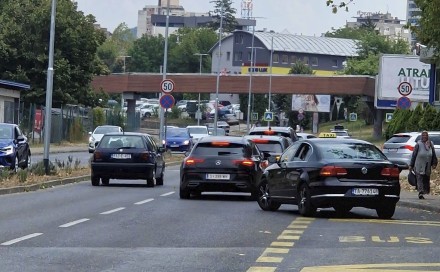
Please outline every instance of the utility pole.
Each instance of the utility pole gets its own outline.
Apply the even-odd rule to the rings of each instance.
[[[199,75],[203,74],[202,73],[202,57],[205,56],[209,55],[210,54],[200,53],[196,53],[193,55],[199,56]],[[198,106],[197,125],[200,126],[201,113],[200,111],[201,95],[199,91],[198,98]]]
[[[164,51],[163,66],[163,80],[165,80],[167,76],[167,64],[168,44],[168,40],[169,22],[170,0],[167,0],[167,13],[166,18],[165,39]],[[164,108],[160,107],[160,128],[159,142],[162,144],[165,137],[166,130],[164,116]],[[160,93],[159,98],[163,95]]]

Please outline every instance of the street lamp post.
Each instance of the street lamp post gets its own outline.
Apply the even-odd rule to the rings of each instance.
[[[273,58],[273,37],[272,37],[271,41],[271,45],[270,62],[270,69],[269,74],[270,72],[269,79],[269,86],[268,103],[268,110],[270,113],[271,109],[271,101],[272,83],[272,76]],[[269,120],[268,125],[270,128],[270,122]]]
[[[168,40],[169,22],[170,4],[170,0],[167,0],[167,11],[166,18],[165,39],[164,49],[163,68],[163,80],[165,80],[167,75],[167,64],[168,44]],[[162,143],[164,142],[166,130],[164,118],[164,111],[163,107],[160,107],[160,128],[159,142]],[[163,95],[160,93],[159,98]]]
[[[247,131],[249,131],[250,127],[251,103],[252,97],[252,81],[253,73],[255,68],[256,62],[256,55],[257,49],[265,49],[262,47],[255,47],[254,44],[254,31],[253,31],[251,47],[245,47],[251,49],[251,63],[249,77],[249,85],[248,102],[247,121]],[[255,49],[255,54],[254,52]]]
[[[196,53],[193,55],[199,56],[199,75],[203,74],[202,73],[202,57],[205,56],[209,55],[210,54],[202,53]],[[199,127],[200,123],[201,113],[200,111],[201,95],[199,91],[198,98],[198,109],[197,124]]]
[[[217,136],[218,108],[218,104],[219,98],[218,100],[219,92],[220,71],[221,56],[222,54],[221,47],[222,43],[221,42],[222,40],[223,20],[224,4],[222,0],[221,5],[220,25],[218,40],[219,46],[218,59],[217,68],[216,89],[215,103],[214,108],[215,108],[214,123],[214,136]]]

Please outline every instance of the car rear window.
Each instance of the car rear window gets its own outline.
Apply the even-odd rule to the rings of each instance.
[[[317,144],[321,154],[324,159],[335,160],[345,160],[349,159],[364,160],[385,160],[386,158],[380,151],[378,148],[373,145],[369,144],[359,143],[331,143],[333,144],[325,143]]]
[[[141,136],[129,135],[131,136],[125,135],[107,135],[102,138],[102,139],[99,144],[99,148],[145,148],[145,143]]]
[[[119,132],[119,128],[117,127],[97,127],[95,130],[94,134],[104,134],[114,132]]]
[[[277,131],[270,130],[272,131],[267,130],[269,131],[253,131],[248,134],[251,135],[265,135],[278,136],[289,137],[290,139],[290,133]]]
[[[386,143],[404,143],[408,141],[411,137],[410,135],[393,135],[390,139],[385,142]]]
[[[434,144],[435,145],[440,145],[440,135],[437,135],[429,134],[429,138]],[[415,141],[417,142],[417,141],[421,140],[421,135],[419,135],[416,139]]]
[[[188,128],[189,133],[192,134],[208,134],[207,129],[208,128]]]
[[[223,143],[210,142],[208,143],[199,143],[194,149],[191,154],[193,155],[206,156],[228,156],[245,155],[246,151],[245,152],[246,148],[243,144],[238,144],[225,142]],[[248,157],[250,156],[246,156],[244,157]],[[246,154],[249,155],[251,154]]]
[[[280,142],[269,142],[267,143],[256,143],[256,144],[260,151],[265,152],[278,153],[282,153],[282,146]]]

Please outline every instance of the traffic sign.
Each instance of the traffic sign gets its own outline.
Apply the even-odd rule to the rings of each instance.
[[[161,88],[162,92],[167,93],[171,93],[174,89],[175,83],[170,79],[164,79],[161,83]]]
[[[263,120],[266,121],[270,122],[274,120],[273,113],[274,112],[266,112],[265,111]]]
[[[393,113],[386,113],[385,123],[386,122],[391,122],[391,121],[393,118]]]
[[[349,121],[357,121],[357,113],[350,113],[349,117]]]
[[[411,105],[411,102],[409,98],[405,96],[400,97],[397,101],[397,108],[402,109],[410,109]]]
[[[165,94],[160,97],[159,102],[162,108],[169,109],[167,108],[172,108],[174,106],[175,100],[173,96],[169,94]]]
[[[401,96],[406,96],[410,95],[413,89],[411,84],[408,82],[401,82],[398,87],[397,89],[398,89],[399,94],[403,95]]]
[[[258,120],[258,113],[254,112],[252,114],[252,120],[254,121]]]

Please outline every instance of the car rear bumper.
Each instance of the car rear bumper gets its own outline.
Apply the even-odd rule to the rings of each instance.
[[[145,179],[152,178],[153,170],[155,169],[155,165],[151,163],[109,163],[91,162],[91,169],[92,175],[106,178],[127,179]]]
[[[385,153],[384,151],[385,156],[389,159],[388,160],[395,164],[400,168],[403,169],[407,169],[411,161],[411,158],[412,154],[393,153]]]
[[[247,172],[237,173],[231,174],[231,180],[207,180],[205,177],[205,173],[199,175],[199,177],[195,177],[191,175],[188,175],[188,178],[182,178],[180,186],[184,188],[196,191],[222,192],[254,192],[256,189],[256,185],[255,178]],[[199,178],[203,176],[202,180]]]

